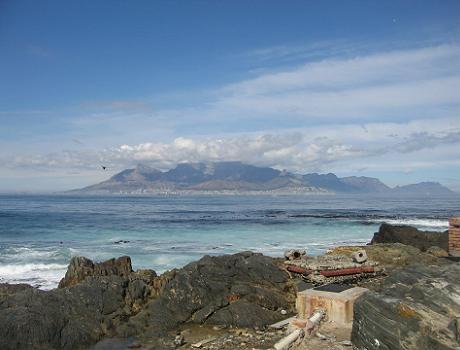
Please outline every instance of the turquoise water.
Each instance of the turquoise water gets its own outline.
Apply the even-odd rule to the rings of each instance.
[[[447,217],[460,214],[460,198],[407,199],[322,196],[249,196],[147,197],[35,196],[13,196],[1,195],[0,200],[0,282],[29,283],[47,289],[55,287],[64,274],[71,256],[81,255],[98,260],[125,255],[131,255],[134,268],[152,268],[159,272],[181,266],[206,254],[215,255],[251,250],[278,257],[287,248],[305,248],[309,254],[319,254],[337,245],[366,244],[382,222],[410,224],[423,229],[440,230],[447,229]]]

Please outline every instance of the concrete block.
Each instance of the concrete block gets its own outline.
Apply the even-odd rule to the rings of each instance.
[[[354,287],[338,293],[334,292],[310,289],[297,293],[296,306],[299,319],[309,319],[316,309],[323,309],[326,314],[326,320],[335,323],[339,326],[351,327],[353,320],[353,306],[356,299],[364,293],[368,291],[368,289],[359,287]]]

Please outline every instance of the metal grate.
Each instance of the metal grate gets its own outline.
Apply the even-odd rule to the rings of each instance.
[[[349,289],[353,288],[353,286],[352,285],[348,285],[333,283],[329,284],[328,284],[313,288],[314,290],[321,291],[331,292],[338,293],[342,292]]]

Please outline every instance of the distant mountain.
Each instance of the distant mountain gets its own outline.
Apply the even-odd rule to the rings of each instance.
[[[340,178],[333,174],[309,174],[301,175],[266,167],[260,167],[249,165],[239,162],[214,162],[212,163],[189,163],[179,164],[174,168],[164,172],[142,164],[133,169],[127,169],[100,183],[77,190],[69,191],[73,193],[88,193],[97,194],[120,193],[130,194],[145,193],[247,193],[308,194],[325,194],[342,193],[365,194],[426,195],[447,195],[455,193],[437,183],[423,183],[398,187],[392,189],[376,178],[355,176]]]
[[[345,177],[340,179],[342,182],[355,189],[356,192],[373,193],[386,193],[392,189],[386,185],[376,178],[366,177],[363,176],[359,177],[353,176]]]
[[[331,173],[325,174],[320,174],[315,173],[303,175],[304,179],[314,186],[326,189],[333,192],[344,193],[385,193],[391,189],[376,178],[366,177],[355,177],[355,176],[340,178]]]
[[[352,192],[356,189],[342,182],[335,174],[331,173],[325,174],[312,173],[310,174],[303,175],[303,179],[309,183],[313,186],[327,189],[334,192]]]
[[[440,195],[452,195],[456,193],[446,187],[437,182],[420,182],[422,183],[413,184],[402,186],[398,186],[392,189],[392,193],[400,195],[421,195],[425,196]]]

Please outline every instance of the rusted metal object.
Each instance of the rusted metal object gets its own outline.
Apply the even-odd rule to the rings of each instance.
[[[298,266],[292,265],[287,265],[286,269],[291,272],[307,275],[311,274],[314,271],[312,270],[303,268]]]
[[[375,270],[373,266],[364,266],[366,267],[353,268],[349,268],[330,270],[322,270],[321,269],[320,274],[326,277],[329,277],[340,276],[357,274],[366,273],[371,273],[375,272]]]

